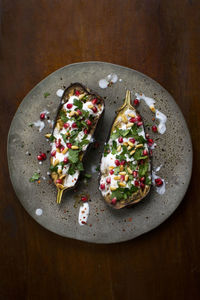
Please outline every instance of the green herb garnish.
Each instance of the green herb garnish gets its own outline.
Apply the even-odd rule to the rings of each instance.
[[[80,100],[76,99],[75,98],[73,104],[76,106],[80,109],[82,109],[83,105],[83,104]]]
[[[80,151],[76,150],[69,149],[68,154],[69,154],[68,158],[71,163],[76,164],[79,160],[79,152]]]
[[[46,98],[51,95],[50,94],[49,92],[45,92],[44,94],[44,98]]]
[[[40,176],[40,174],[36,172],[35,172],[31,178],[30,177],[29,182],[34,182],[38,180],[39,180]]]

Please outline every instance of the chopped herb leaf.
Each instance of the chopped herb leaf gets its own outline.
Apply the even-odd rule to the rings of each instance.
[[[77,150],[68,149],[70,150],[68,151],[69,155],[68,158],[71,163],[76,164],[79,160],[79,151]]]
[[[50,171],[53,172],[57,172],[58,168],[58,165],[55,166],[51,165],[50,167]]]
[[[80,148],[81,147],[84,145],[85,145],[89,144],[90,141],[86,139],[84,140],[82,140],[79,144]]]
[[[114,174],[117,175],[120,171],[120,166],[116,167],[114,170]]]
[[[146,185],[151,185],[151,179],[148,177],[146,177],[145,182]]]
[[[31,123],[27,126],[31,127],[35,124]]]
[[[49,139],[50,142],[53,142],[56,138],[52,135],[51,135]]]
[[[97,166],[95,170],[98,172],[100,171],[100,167],[98,165],[98,168]]]
[[[66,143],[67,136],[66,135],[66,134],[61,133],[61,135],[65,143]]]
[[[83,104],[80,100],[76,99],[75,98],[73,104],[76,106],[80,109],[82,109],[83,105]]]
[[[149,167],[149,164],[147,163],[144,164],[139,166],[139,175],[140,177],[144,176],[147,172]]]
[[[110,147],[109,149],[109,144],[106,144],[104,147],[104,157],[106,157],[109,153]]]
[[[29,182],[33,182],[39,180],[40,176],[40,174],[36,172],[35,172],[31,178],[30,177]]]
[[[70,137],[69,143],[70,141],[70,143],[74,143],[75,140],[79,133],[77,130],[73,130],[72,132],[71,130]]]
[[[66,112],[63,110],[61,110],[59,114],[60,117],[63,122],[65,123],[70,119],[66,117]]]
[[[45,92],[44,94],[44,98],[46,98],[51,95],[50,94],[49,92]]]

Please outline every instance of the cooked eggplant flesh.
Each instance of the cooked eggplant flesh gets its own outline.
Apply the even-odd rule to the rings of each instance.
[[[126,102],[119,111],[112,127],[108,141],[105,145],[101,161],[100,170],[101,175],[100,182],[100,190],[106,202],[116,209],[131,205],[139,201],[146,196],[150,189],[151,183],[151,167],[148,147],[143,124],[141,117],[131,105],[129,100],[126,106]]]
[[[94,94],[91,94],[85,87],[78,83],[72,85],[66,89],[61,100],[61,105],[57,117],[53,132],[50,138],[51,144],[51,175],[54,182],[58,189],[58,191],[74,187],[78,180],[81,171],[83,171],[83,165],[82,161],[85,153],[89,145],[93,140],[93,135],[101,115],[104,109],[104,104],[102,98]],[[61,199],[57,199],[58,203]]]

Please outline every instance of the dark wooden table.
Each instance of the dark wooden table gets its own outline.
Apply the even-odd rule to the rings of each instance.
[[[0,218],[0,299],[137,299],[190,299],[195,300],[200,298],[200,186],[198,182],[200,177],[200,70],[200,1],[196,0],[163,0],[116,0],[84,0],[45,0],[0,0],[0,7],[0,124],[1,148],[0,163],[1,167],[0,178],[1,193]],[[55,70],[70,63],[90,60],[97,60],[110,62],[130,67],[145,73],[159,82],[174,96],[186,119],[192,136],[194,151],[194,159],[193,174],[187,194],[177,211],[163,224],[155,230],[134,240],[125,243],[112,245],[94,245],[60,237],[44,229],[33,220],[21,206],[14,192],[9,178],[6,155],[6,140],[10,123],[19,104],[30,89],[43,78]]]

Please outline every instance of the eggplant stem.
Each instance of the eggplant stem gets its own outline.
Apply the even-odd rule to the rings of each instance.
[[[128,90],[126,91],[126,95],[123,105],[116,111],[118,112],[122,110],[126,107],[130,107],[134,109],[131,104],[131,94],[130,90]]]
[[[60,204],[61,202],[62,195],[63,193],[63,189],[59,189],[58,187],[57,199],[57,203]]]
[[[131,93],[128,89],[126,92],[126,96],[124,104],[127,105],[131,105],[131,99],[130,95],[131,97]]]

